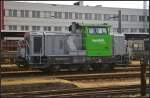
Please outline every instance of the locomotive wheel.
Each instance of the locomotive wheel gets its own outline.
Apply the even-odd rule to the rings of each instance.
[[[97,64],[93,65],[92,64],[92,69],[95,71],[99,71],[101,69],[101,65]]]
[[[29,68],[28,64],[29,65],[27,61],[23,58],[18,58],[15,62],[18,67],[23,68],[27,68],[28,69]]]
[[[86,72],[90,70],[90,65],[81,65],[81,68],[80,66],[79,71]]]
[[[56,72],[60,71],[60,65],[53,65],[52,67],[51,65],[51,70],[52,72]]]
[[[41,71],[47,73],[51,72],[51,71],[48,67],[47,69],[43,68],[45,69],[40,69]]]
[[[68,67],[69,71],[78,71],[78,70],[80,66],[78,65],[69,65]]]
[[[101,67],[101,71],[111,71],[113,68],[113,66],[109,64],[103,64]]]
[[[51,72],[58,72],[60,69],[60,65],[52,65],[48,67],[49,68],[39,69],[42,70],[44,72],[48,73]]]
[[[27,62],[23,62],[22,64],[18,63],[17,62],[17,66],[20,68],[23,68],[28,69],[29,67]]]

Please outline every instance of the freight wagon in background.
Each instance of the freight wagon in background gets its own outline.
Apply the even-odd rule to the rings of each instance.
[[[130,48],[129,55],[130,53],[130,58],[133,60],[140,60],[141,58],[144,54],[148,54],[148,48],[149,44],[148,43],[148,39],[144,39],[142,40],[129,40],[128,43],[128,47]]]
[[[23,41],[18,42],[18,55],[17,62],[16,60],[18,66],[37,68],[44,70],[51,71],[59,71],[60,69],[77,70],[81,70],[86,71],[91,69],[96,70],[105,70],[112,69],[116,63],[128,63],[129,61],[128,55],[126,47],[126,43],[124,35],[120,34],[110,34],[110,30],[111,26],[108,24],[80,24],[73,22],[71,26],[69,28],[70,33],[66,33],[62,32],[58,33],[54,32],[34,32],[26,33]],[[21,47],[23,43],[24,47]]]
[[[16,48],[18,40],[11,40],[3,39],[5,40],[1,40],[2,47],[1,58],[1,63],[4,64],[8,64],[9,63],[10,64],[15,63],[16,54],[17,46]]]
[[[19,32],[21,31],[16,32],[16,31],[5,30],[1,30],[1,56],[0,63],[3,64],[14,64],[16,60],[17,48],[17,44],[19,40],[23,40],[24,34],[26,32]]]

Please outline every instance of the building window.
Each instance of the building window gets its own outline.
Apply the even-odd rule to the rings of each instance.
[[[17,25],[9,25],[8,28],[9,26],[9,30],[17,30]]]
[[[17,17],[17,10],[9,9],[8,12],[10,17]]]
[[[62,17],[62,12],[55,12],[54,15],[56,19],[61,19]]]
[[[21,17],[29,17],[29,11],[27,10],[23,10],[19,11],[21,12]]]
[[[137,32],[137,28],[131,28],[131,31],[129,32]]]
[[[83,15],[82,13],[79,13],[79,19],[82,19]]]
[[[110,18],[114,21],[118,21],[118,15],[117,14],[113,14],[113,18]]]
[[[61,31],[62,28],[60,26],[56,26],[55,28],[54,26],[54,30],[57,31]]]
[[[85,20],[91,20],[92,18],[92,14],[90,13],[85,13]]]
[[[131,15],[130,17],[130,21],[137,21],[137,16],[135,15]]]
[[[110,16],[112,15],[108,14],[104,14],[104,20],[107,21],[105,20],[110,20]]]
[[[32,26],[32,31],[39,31],[40,30],[40,26]]]
[[[113,32],[118,32],[118,28],[113,28]]]
[[[29,30],[29,26],[23,25],[22,24],[21,29],[22,31],[26,31]]]
[[[127,33],[128,32],[128,28],[122,28],[122,32]]]
[[[40,11],[32,11],[32,18],[40,18]]]
[[[75,13],[75,19],[79,19],[79,13]]]
[[[84,14],[80,13],[75,13],[75,19],[82,19],[82,15]]]
[[[95,20],[101,20],[102,16],[101,18],[101,14],[95,14]]]
[[[36,26],[32,26],[32,30],[35,31],[36,31]]]
[[[65,19],[72,19],[72,12],[65,12]]]
[[[72,19],[72,12],[69,12],[69,19]]]
[[[142,22],[140,21],[145,21],[145,17],[143,16],[139,16],[139,21]]]
[[[10,8],[8,11],[9,12],[9,16],[13,16],[13,12]]]
[[[45,11],[43,12],[44,14],[44,18],[51,18],[51,12],[49,11]]]
[[[145,32],[144,28],[139,28],[139,32],[143,33],[144,32]]]
[[[149,23],[149,16],[147,16],[147,20]]]
[[[65,29],[67,31],[69,31],[69,27],[66,26]]]
[[[128,15],[122,15],[122,21],[128,21]]]
[[[45,31],[51,31],[51,27],[49,26],[44,26],[43,29]]]

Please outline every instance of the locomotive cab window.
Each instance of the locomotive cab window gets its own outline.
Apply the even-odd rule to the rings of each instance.
[[[106,34],[107,32],[107,28],[98,28],[98,32],[96,33],[102,34]]]
[[[42,45],[42,37],[34,37],[34,53],[41,53]]]
[[[89,28],[89,33],[92,34],[106,34],[107,32],[107,28],[94,27],[90,27],[92,28]]]
[[[93,27],[91,28],[89,28],[89,33],[92,34],[96,34],[98,31],[98,29]]]

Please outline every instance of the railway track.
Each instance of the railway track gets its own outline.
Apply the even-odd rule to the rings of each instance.
[[[39,69],[26,68],[20,68],[15,65],[10,66],[12,65],[7,66],[9,65],[1,65],[1,72],[5,72],[14,71],[26,71],[37,70]],[[127,68],[137,68],[135,69],[140,68],[140,65],[139,64],[133,65],[135,64],[131,64],[129,65],[116,65],[115,69],[116,68],[118,67]]]
[[[30,69],[32,68],[28,69],[19,68],[15,66],[12,67],[1,67],[1,72],[6,72],[19,71],[40,71],[37,69]],[[118,67],[114,68],[114,71],[121,71],[119,70],[124,71],[136,71],[140,70],[140,66],[130,66],[126,67]]]
[[[83,97],[90,98],[96,96],[94,97],[102,96],[100,97],[105,96],[105,98],[108,96],[110,97],[111,96],[126,95],[135,94],[139,94],[140,92],[140,86],[138,85],[130,85],[126,86],[120,86],[108,87],[104,87],[88,88],[80,88],[70,89],[54,90],[38,91],[29,92],[17,93],[2,93],[1,96],[3,98],[9,98],[7,97],[12,98],[68,98],[72,97],[70,98],[78,97],[82,98]],[[147,86],[147,93],[149,90],[149,86]]]
[[[119,78],[117,79],[126,78],[136,78],[140,77],[140,72],[132,72],[128,73],[130,72],[124,72],[126,73],[123,72],[121,73],[110,73],[96,74],[84,74],[80,75],[82,74],[78,75],[70,75],[56,76],[56,78],[59,78],[71,81],[82,80],[88,80],[93,79],[91,80],[98,79],[112,79]],[[149,73],[147,73],[147,78],[149,75]]]
[[[121,94],[125,95],[134,94],[139,94],[140,92],[140,86],[136,85],[131,85],[129,86],[108,87],[96,88],[73,89],[59,90],[54,90],[38,91],[19,93],[2,93],[1,96],[3,98],[48,98],[58,98],[77,97],[84,98],[82,97],[90,98],[94,96],[107,96],[109,93],[109,96],[116,96]],[[69,76],[68,74],[68,70],[67,72],[53,73],[43,73],[43,72],[38,70],[26,71],[20,71],[14,72],[16,71],[8,72],[2,72],[1,75],[6,78],[9,77],[30,77],[35,76],[33,77],[41,76],[45,76],[49,78],[59,78],[68,80],[73,81],[81,80],[85,80],[104,79],[112,79],[131,78],[139,78],[140,76],[140,67],[131,66],[129,67],[118,67],[113,71],[105,73],[93,72],[84,72],[86,73],[80,72],[69,72]],[[149,76],[149,72],[147,70],[147,76]],[[148,88],[146,89],[148,89],[147,91],[150,89]]]
[[[48,75],[46,76],[45,73],[39,73],[39,72],[32,74],[29,72],[30,73],[19,74],[21,73],[17,74],[20,76],[16,76],[14,75],[11,77],[9,76],[8,78],[17,77],[34,77],[32,76],[37,77],[44,76],[51,78],[58,78],[72,81],[81,80],[97,79],[109,79],[120,78],[118,79],[125,78],[139,78],[140,76],[140,72],[127,72],[111,73],[96,73],[92,74],[94,73],[90,74],[92,73],[88,74],[82,74],[84,73],[80,74],[76,74],[62,75]],[[149,76],[149,72],[147,72],[147,77]],[[2,77],[5,77],[3,76],[5,74],[2,74]],[[7,77],[5,75],[6,79]]]
[[[62,71],[55,73],[51,72],[49,73],[45,73],[39,70],[31,70],[17,71],[9,71],[3,72],[2,70],[1,75],[3,77],[17,77],[32,76],[36,76],[34,75],[39,76],[43,76],[47,75],[45,76],[50,75],[50,76],[57,75],[66,75],[70,74],[68,75],[84,74],[97,74],[112,73],[118,73],[122,72],[120,73],[125,72],[123,73],[128,72],[126,73],[135,72],[140,72],[140,67],[116,67],[118,68],[113,69],[115,70],[102,72],[96,71],[81,72],[79,71],[80,72],[76,71]],[[149,69],[148,67],[147,70]]]
[[[39,69],[26,68],[20,68],[16,66],[2,66],[1,68],[1,72],[5,72],[16,71],[28,71],[37,70]]]

